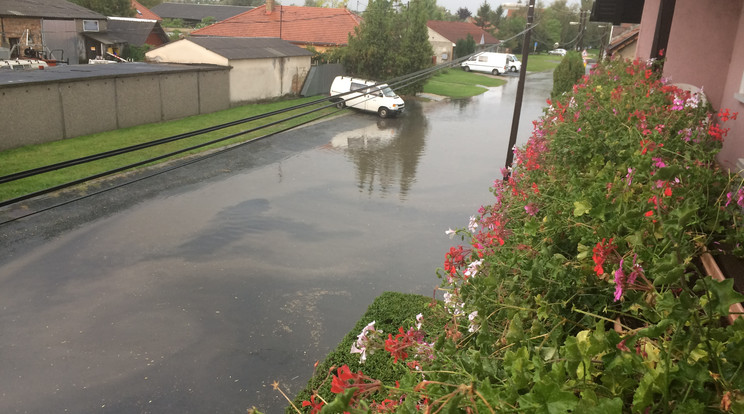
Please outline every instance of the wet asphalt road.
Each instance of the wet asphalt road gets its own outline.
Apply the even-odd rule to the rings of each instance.
[[[389,290],[430,295],[439,282],[434,273],[452,242],[443,233],[449,227],[464,227],[480,205],[490,202],[489,188],[504,163],[517,80],[510,76],[508,84],[471,99],[421,103],[409,100],[406,116],[380,121],[375,116],[356,112],[255,143],[158,176],[71,203],[0,227],[0,367],[0,412],[59,413],[242,413],[253,405],[268,413],[280,413],[287,404],[270,385],[276,379],[292,397],[312,375],[313,363],[332,349],[380,293]],[[531,132],[531,121],[539,117],[552,84],[550,73],[528,76],[519,139],[523,143]],[[31,201],[27,207],[0,211],[0,220],[80,194]]]

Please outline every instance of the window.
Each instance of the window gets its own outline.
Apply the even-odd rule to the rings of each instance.
[[[83,31],[86,32],[98,32],[99,30],[99,22],[96,20],[83,20]]]

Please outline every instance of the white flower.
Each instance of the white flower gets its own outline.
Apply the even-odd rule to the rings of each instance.
[[[481,266],[483,261],[482,260],[478,260],[469,264],[467,269],[463,272],[464,276],[469,277],[475,277],[479,270],[480,266]]]
[[[417,330],[420,330],[422,325],[423,319],[423,315],[424,314],[420,313],[416,315],[417,324],[416,326]]]
[[[478,316],[478,311],[472,311],[468,316],[469,322],[470,320],[470,325],[468,331],[472,333],[477,331],[479,328],[479,324],[475,323],[475,320]]]
[[[446,233],[445,234],[449,236],[450,239],[452,239],[456,233],[456,231],[450,228],[444,232]]]
[[[352,344],[350,352],[351,354],[357,353],[361,354],[360,357],[360,363],[365,363],[367,356],[368,349],[368,345],[372,339],[372,336],[377,335],[382,333],[382,330],[376,330],[374,327],[376,321],[372,321],[372,322],[365,326],[362,331],[357,337],[357,341]],[[374,349],[369,349],[369,355],[373,354]]]
[[[478,226],[477,220],[475,216],[471,216],[470,219],[468,226],[469,231],[470,231],[473,233],[475,233]]]

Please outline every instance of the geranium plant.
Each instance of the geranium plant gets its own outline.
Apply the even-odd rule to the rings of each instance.
[[[382,384],[343,367],[333,374],[338,398],[321,409],[313,400],[306,404],[323,412],[377,412],[662,413],[744,412],[744,317],[728,323],[729,306],[744,299],[732,286],[732,280],[717,282],[704,273],[698,259],[704,252],[742,254],[744,193],[741,176],[721,170],[714,161],[730,122],[738,115],[727,110],[713,111],[703,96],[668,85],[650,65],[642,62],[613,61],[599,67],[567,93],[550,102],[526,146],[515,149],[515,163],[493,186],[494,203],[481,207],[465,229],[446,231],[463,242],[446,253],[441,276],[444,301],[438,306],[449,322],[439,331],[424,332],[419,326],[401,327],[397,333],[378,334],[372,324],[361,333],[355,350],[362,358],[376,349],[410,369],[395,386]]]

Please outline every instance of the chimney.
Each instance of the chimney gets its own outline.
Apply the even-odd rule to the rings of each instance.
[[[273,11],[274,4],[274,0],[266,0],[266,14],[271,14]]]

